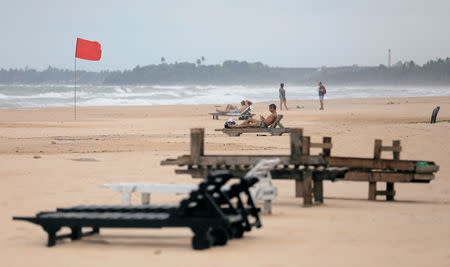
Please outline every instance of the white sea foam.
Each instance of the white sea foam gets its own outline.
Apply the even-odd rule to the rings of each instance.
[[[278,86],[249,86],[235,85],[231,86],[203,85],[162,85],[150,86],[146,85],[134,86],[112,86],[82,85],[77,87],[77,103],[82,106],[132,105],[168,105],[191,104],[214,104],[237,103],[244,99],[249,99],[256,102],[273,100],[278,102]],[[69,106],[73,105],[74,89],[73,85],[0,85],[0,108],[21,107],[38,107]],[[429,96],[450,96],[450,87],[390,87],[386,86],[368,87],[340,87],[327,86],[327,98],[357,98],[380,97],[406,97]],[[300,100],[317,99],[317,87],[295,86],[286,85],[287,100]]]

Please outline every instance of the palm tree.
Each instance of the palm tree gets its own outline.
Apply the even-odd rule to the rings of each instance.
[[[205,61],[205,57],[203,55],[201,58],[202,63],[203,62]]]
[[[199,59],[197,59],[196,62],[198,66],[201,65],[201,60]]]
[[[166,61],[167,60],[163,57],[161,57],[161,62],[163,65]]]

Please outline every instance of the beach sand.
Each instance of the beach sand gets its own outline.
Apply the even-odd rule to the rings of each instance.
[[[325,101],[325,111],[319,111],[317,101],[289,101],[290,111],[278,111],[284,115],[283,124],[287,127],[301,127],[313,141],[320,141],[323,136],[331,136],[333,140],[332,156],[373,157],[373,140],[377,138],[390,145],[395,138],[402,141],[402,159],[435,161],[441,167],[431,184],[396,184],[396,202],[386,202],[379,196],[377,202],[367,201],[368,183],[324,181],[325,204],[308,208],[302,207],[302,199],[294,198],[294,181],[274,181],[279,190],[279,197],[273,202],[273,215],[262,215],[263,227],[246,234],[242,240],[231,240],[227,246],[196,252],[190,246],[192,234],[189,229],[102,229],[101,235],[88,237],[76,242],[66,240],[51,248],[46,247],[46,234],[42,229],[29,223],[12,220],[12,216],[31,216],[38,212],[76,204],[121,204],[121,196],[99,186],[104,183],[132,182],[199,183],[186,175],[174,175],[175,166],[160,166],[161,160],[189,153],[189,128],[204,127],[206,131],[205,154],[274,154],[289,154],[289,136],[276,137],[248,134],[237,137],[229,137],[213,129],[223,127],[224,119],[214,120],[206,113],[215,111],[215,105],[183,106],[86,107],[78,108],[78,121],[73,121],[73,108],[13,109],[0,109],[0,258],[3,266],[311,266],[450,266],[450,122],[427,124],[434,106],[442,107],[437,120],[450,120],[450,97],[417,98],[342,99]],[[153,195],[152,203],[175,203],[183,196]],[[255,107],[256,114],[267,114],[267,103],[257,103]],[[137,205],[140,195],[134,194],[132,201]],[[383,152],[382,158],[392,158],[391,153]],[[305,107],[297,110],[297,104]],[[312,154],[321,152],[313,149]]]

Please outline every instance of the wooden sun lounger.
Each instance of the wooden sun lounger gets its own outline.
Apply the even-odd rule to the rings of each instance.
[[[80,206],[65,208],[60,208],[52,212],[41,212],[33,217],[13,217],[14,220],[24,220],[41,226],[48,233],[48,246],[55,246],[57,239],[69,238],[75,241],[87,235],[98,234],[101,228],[151,228],[174,227],[189,227],[193,232],[192,245],[193,249],[206,249],[214,245],[225,245],[230,238],[241,238],[245,231],[249,231],[254,227],[261,227],[259,216],[259,209],[255,207],[249,188],[258,182],[258,178],[241,178],[239,182],[230,186],[229,190],[221,190],[222,186],[233,176],[227,171],[219,171],[211,174],[200,184],[198,189],[190,193],[189,197],[181,201],[179,206]],[[57,236],[56,233],[63,227],[71,228],[71,233]],[[83,232],[81,228],[93,228],[88,232]]]
[[[303,136],[303,130],[298,128],[290,128],[290,154],[269,155],[263,154],[206,155],[204,149],[204,128],[193,128],[191,132],[191,147],[189,155],[182,155],[175,159],[167,159],[161,162],[161,165],[176,165],[183,168],[174,170],[178,174],[189,174],[194,178],[204,178],[208,171],[216,169],[226,169],[231,171],[236,178],[242,176],[261,159],[277,157],[281,163],[271,171],[272,179],[282,179],[295,180],[295,191],[297,197],[303,197],[303,202],[306,207],[316,203],[323,203],[323,180],[365,182],[369,183],[369,200],[376,200],[376,195],[385,196],[387,200],[394,200],[395,194],[394,183],[430,183],[435,177],[434,173],[439,172],[439,166],[432,161],[418,160],[406,160],[400,159],[400,153],[402,149],[400,145],[400,140],[394,140],[391,146],[383,146],[381,140],[375,140],[374,153],[374,158],[341,157],[331,156],[332,137],[323,137],[322,142],[311,142],[310,136]],[[381,151],[392,151],[393,159],[381,159]],[[322,152],[318,155],[310,155],[312,148],[321,148]],[[386,184],[386,190],[376,190],[379,182]]]
[[[239,136],[244,133],[269,133],[273,136],[280,136],[285,133],[289,133],[290,129],[283,126],[280,121],[282,120],[283,116],[283,115],[279,114],[273,123],[268,126],[263,128],[259,127],[234,128],[215,129],[215,131],[221,131],[226,134],[230,136]]]
[[[239,116],[238,120],[246,120],[256,115],[251,113],[252,109],[252,107],[250,106],[243,111],[239,113],[224,113],[226,114],[218,113],[209,113],[207,114],[212,115],[213,120],[218,120],[219,118],[219,116]]]

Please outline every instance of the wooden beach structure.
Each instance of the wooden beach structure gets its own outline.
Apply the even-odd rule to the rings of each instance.
[[[400,160],[400,154],[401,150],[400,141],[395,140],[392,146],[382,146],[381,140],[375,140],[374,158],[340,157],[331,156],[332,142],[332,137],[323,137],[321,143],[312,143],[310,136],[303,136],[303,128],[290,128],[290,153],[282,155],[205,155],[204,146],[204,128],[192,128],[191,133],[191,140],[190,155],[184,155],[174,159],[167,159],[161,162],[161,165],[176,165],[183,168],[174,171],[178,174],[189,174],[194,178],[205,178],[210,171],[218,169],[230,170],[235,177],[241,177],[261,159],[274,158],[280,158],[280,164],[271,171],[272,179],[289,179],[295,181],[295,191],[297,197],[303,197],[303,206],[310,206],[314,203],[323,203],[323,180],[368,182],[369,186],[369,200],[375,200],[377,195],[385,195],[387,200],[394,200],[395,193],[394,188],[394,183],[429,183],[434,177],[434,173],[440,169],[434,162],[428,161]],[[381,151],[393,151],[393,159],[381,159]],[[310,155],[310,148],[321,148],[322,152],[318,155]],[[376,190],[377,182],[386,183],[386,190]]]

